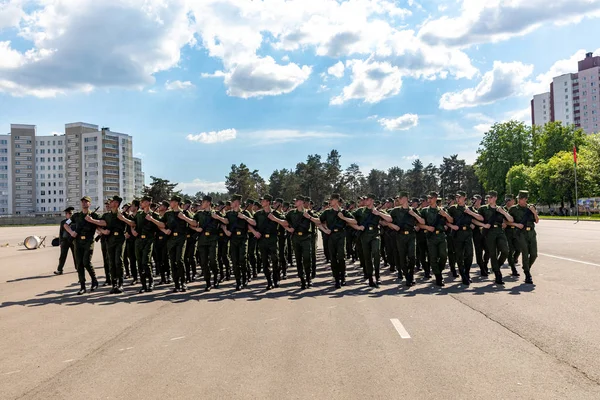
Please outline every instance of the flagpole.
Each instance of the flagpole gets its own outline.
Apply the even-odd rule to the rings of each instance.
[[[576,211],[577,219],[576,223],[580,222],[579,221],[579,213],[578,196],[577,175],[577,156],[576,149],[575,145],[573,149],[574,159],[574,167],[575,187],[576,207]]]

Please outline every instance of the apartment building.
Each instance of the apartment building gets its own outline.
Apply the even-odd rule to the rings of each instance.
[[[564,74],[553,78],[549,92],[535,95],[531,101],[532,125],[541,125],[553,121],[560,121],[565,125],[573,125],[581,128],[588,134],[600,132],[600,108],[599,104],[600,64],[600,56],[594,56],[591,52],[586,54],[586,58],[578,62],[578,72]]]
[[[0,215],[7,214],[12,214],[12,190],[11,157],[10,134],[0,135]]]
[[[65,198],[66,186],[65,152],[66,148],[64,135],[54,135],[50,136],[35,136],[35,163],[36,185],[36,213],[57,212],[62,212],[66,206]]]
[[[142,159],[135,157],[133,158],[134,166],[134,196],[139,199],[142,195],[145,183],[145,175],[142,169]]]

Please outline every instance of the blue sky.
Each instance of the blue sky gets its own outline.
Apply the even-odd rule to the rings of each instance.
[[[155,175],[181,183],[184,191],[220,190],[231,165],[243,162],[267,178],[274,169],[293,168],[309,154],[325,154],[334,147],[341,153],[343,166],[357,162],[365,173],[372,168],[409,167],[414,158],[439,164],[443,156],[457,153],[471,163],[483,133],[494,122],[513,118],[530,122],[529,101],[532,95],[547,90],[553,76],[574,71],[586,50],[600,53],[598,35],[600,1],[580,0],[495,0],[401,1],[379,0],[263,0],[103,0],[0,0],[0,132],[8,133],[11,123],[36,124],[40,135],[64,131],[64,124],[83,120],[134,136],[134,152],[143,158],[146,176]]]

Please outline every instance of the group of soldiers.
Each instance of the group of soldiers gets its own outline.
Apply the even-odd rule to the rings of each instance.
[[[131,285],[142,284],[139,293],[154,291],[155,277],[160,280],[156,285],[173,285],[173,292],[187,292],[187,285],[203,276],[206,292],[233,278],[236,291],[243,290],[262,271],[266,280],[266,290],[279,287],[280,281],[287,279],[289,266],[295,264],[301,289],[310,288],[316,276],[316,253],[318,234],[320,230],[326,262],[330,267],[336,289],[346,285],[346,260],[359,261],[364,279],[372,288],[381,285],[381,265],[387,268],[409,287],[415,285],[415,271],[422,268],[424,282],[434,277],[436,286],[445,286],[442,274],[447,262],[453,278],[460,277],[464,286],[471,284],[470,271],[474,256],[482,277],[488,276],[490,263],[497,285],[504,285],[501,268],[507,260],[513,276],[520,276],[515,265],[520,254],[526,283],[533,284],[530,270],[537,257],[536,225],[539,221],[536,209],[527,203],[528,193],[521,190],[516,198],[507,194],[504,206],[497,204],[498,194],[492,190],[484,198],[475,194],[468,206],[466,193],[460,191],[443,203],[436,191],[417,198],[409,198],[408,192],[402,191],[395,197],[378,201],[373,193],[345,203],[339,194],[334,194],[316,211],[310,197],[298,196],[290,203],[266,194],[258,201],[247,199],[244,203],[241,195],[233,195],[230,201],[214,204],[211,196],[205,196],[199,204],[183,200],[177,195],[155,204],[152,198],[145,196],[121,207],[122,198],[115,196],[106,201],[104,213],[91,210],[91,198],[81,198],[81,211],[75,213],[72,207],[65,210],[66,218],[60,226],[61,255],[56,275],[62,274],[68,251],[72,251],[81,289],[78,294],[86,293],[86,270],[91,280],[91,291],[97,289],[99,284],[91,261],[95,243],[100,240],[106,279],[105,286],[112,286],[110,294],[123,293],[124,278],[133,277]]]

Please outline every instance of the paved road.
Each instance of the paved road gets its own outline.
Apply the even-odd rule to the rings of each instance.
[[[375,399],[398,398],[418,399],[441,398],[464,399],[600,399],[600,323],[598,308],[600,301],[600,223],[541,221],[538,231],[540,257],[533,270],[535,287],[509,277],[503,290],[473,273],[475,283],[465,290],[457,280],[447,277],[444,290],[422,282],[410,290],[399,286],[388,272],[380,289],[370,289],[358,280],[358,266],[350,266],[350,286],[334,291],[326,267],[321,263],[315,287],[300,293],[295,279],[286,280],[281,288],[265,293],[263,280],[253,281],[249,289],[236,294],[231,283],[205,294],[197,282],[188,293],[173,294],[164,289],[138,296],[134,287],[119,296],[108,295],[108,288],[86,296],[75,296],[77,278],[70,260],[62,277],[53,276],[59,249],[50,247],[29,251],[15,245],[31,234],[54,236],[56,227],[0,228],[0,249],[0,399],[152,399],[156,398],[259,399]],[[93,256],[98,273],[102,274],[100,251]]]

